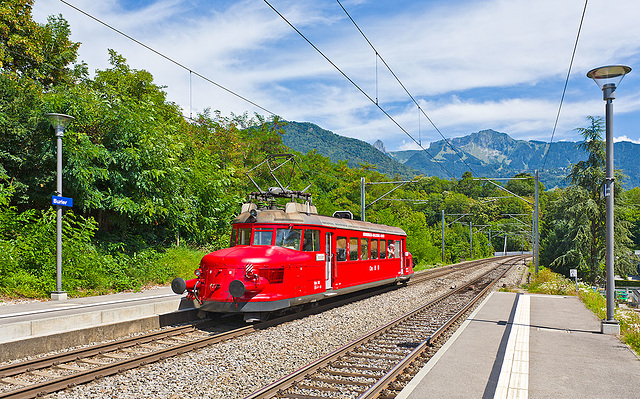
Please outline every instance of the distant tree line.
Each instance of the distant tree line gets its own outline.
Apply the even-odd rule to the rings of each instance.
[[[48,112],[64,113],[76,117],[64,135],[64,196],[74,197],[74,207],[64,215],[65,289],[76,294],[111,291],[170,281],[176,270],[158,258],[169,249],[179,247],[214,250],[228,245],[230,223],[248,192],[256,189],[244,173],[269,155],[291,151],[282,144],[282,121],[277,117],[238,115],[225,116],[208,110],[187,121],[178,105],[167,100],[166,93],[149,72],[130,68],[123,56],[109,49],[110,67],[89,77],[87,64],[77,63],[78,44],[70,40],[70,26],[61,16],[49,18],[46,24],[35,23],[31,16],[32,0],[9,0],[0,4],[0,242],[0,295],[42,296],[53,290],[55,279],[55,220],[50,198],[55,192],[55,143],[53,129],[43,115]],[[442,210],[446,214],[444,263],[489,256],[496,250],[531,250],[530,230],[532,206],[465,171],[460,180],[419,176],[367,210],[367,221],[402,227],[408,233],[408,247],[419,266],[442,264]],[[594,157],[574,167],[569,188],[546,193],[541,185],[543,263],[564,272],[575,266],[593,282],[602,276],[602,200],[599,196],[600,173],[599,119],[591,119],[592,125],[582,131],[587,140],[583,147]],[[359,219],[361,177],[370,183],[404,179],[403,175],[385,176],[368,163],[349,168],[347,161],[333,163],[313,150],[297,156],[305,175],[295,176],[297,185],[309,188],[320,213],[331,215],[335,210],[351,209]],[[638,246],[631,233],[640,233],[640,192],[617,193],[617,253],[622,260],[615,265],[622,275],[634,272],[629,248]],[[533,201],[534,180],[510,180],[504,188]],[[383,184],[367,187],[368,204],[391,188]],[[257,183],[269,185],[267,175],[256,175]]]

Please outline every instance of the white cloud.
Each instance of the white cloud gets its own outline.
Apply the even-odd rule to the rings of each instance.
[[[614,137],[614,142],[621,142],[625,141],[630,142],[637,144],[640,144],[640,139],[635,139],[635,140],[630,138],[625,135],[617,137]]]
[[[489,128],[508,133],[516,138],[550,140],[584,0],[551,1],[504,0],[443,2],[431,1],[395,2],[356,0],[342,2],[361,28],[446,138]],[[290,120],[310,121],[337,133],[371,142],[380,137],[390,150],[413,146],[413,141],[361,94],[264,3],[246,0],[213,3],[199,0],[159,0],[136,10],[123,0],[68,0],[73,4],[138,39],[193,70]],[[302,0],[275,0],[271,3],[372,98],[378,95],[380,103],[414,138],[431,141],[442,139],[425,118],[419,120],[415,106],[379,61],[377,76],[374,53],[337,4]],[[604,1],[589,3],[564,104],[554,140],[576,139],[574,128],[585,124],[585,115],[602,115],[604,107],[595,85],[584,76],[593,66],[640,60],[640,3],[633,0],[619,0],[614,7]],[[169,99],[198,112],[208,107],[226,112],[263,111],[193,75],[174,65],[56,0],[35,0],[34,18],[43,23],[47,15],[61,13],[70,22],[74,40],[82,42],[80,54],[92,70],[107,67],[107,48],[113,48],[125,56],[133,68],[150,70],[158,84],[168,86]],[[635,70],[623,81],[615,103],[615,112],[634,120],[640,112],[640,76]],[[633,140],[640,140],[640,132],[630,123],[620,131]],[[601,21],[616,21],[616,30]]]

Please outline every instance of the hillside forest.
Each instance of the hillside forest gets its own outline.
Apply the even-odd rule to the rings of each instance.
[[[54,132],[44,113],[66,113],[76,119],[65,129],[63,151],[64,196],[74,198],[74,206],[63,211],[63,289],[73,296],[137,289],[145,285],[166,283],[176,276],[189,277],[205,253],[227,246],[231,222],[249,192],[256,189],[245,173],[270,155],[293,152],[282,143],[283,120],[276,116],[224,115],[209,109],[191,119],[185,119],[179,106],[169,100],[163,88],[148,71],[132,69],[120,53],[109,49],[110,67],[89,75],[89,66],[77,60],[79,44],[70,40],[70,25],[60,16],[51,16],[45,25],[34,22],[31,13],[32,0],[7,0],[0,5],[0,296],[47,297],[55,288],[55,210],[50,201],[56,190],[56,142]],[[498,185],[533,203],[534,182],[529,173],[517,174],[518,180],[492,182],[477,179],[468,171],[458,179],[418,176],[366,210],[368,221],[401,227],[408,233],[408,248],[420,268],[442,264],[442,210],[445,214],[444,263],[490,256],[495,251],[531,250],[532,205],[500,189]],[[597,284],[603,277],[604,249],[604,201],[601,188],[604,176],[603,120],[590,117],[579,130],[585,139],[581,146],[589,158],[572,166],[568,188],[547,191],[540,185],[541,223],[541,264],[568,275],[568,268],[579,268],[580,277]],[[295,154],[302,173],[295,175],[294,189],[308,186],[320,214],[348,209],[360,218],[360,179],[370,183],[405,180],[403,176],[381,175],[371,163],[349,168],[347,161],[334,162],[312,150]],[[616,271],[622,275],[637,273],[637,263],[631,249],[640,248],[640,188],[624,191],[616,185]],[[367,185],[366,200],[368,204],[395,187],[390,184]],[[262,187],[273,185],[265,175],[254,176]]]

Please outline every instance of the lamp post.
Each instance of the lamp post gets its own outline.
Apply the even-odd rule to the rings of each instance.
[[[67,125],[75,119],[71,116],[63,114],[51,113],[44,114],[55,129],[57,142],[57,187],[56,192],[57,196],[62,197],[62,139],[64,134],[64,130]],[[62,205],[56,205],[57,222],[56,237],[56,292],[51,293],[51,300],[67,300],[67,293],[62,290]]]
[[[614,154],[613,129],[612,125],[613,113],[613,107],[612,102],[615,97],[616,86],[620,83],[624,76],[631,71],[631,67],[620,65],[611,65],[593,69],[587,73],[587,77],[591,78],[601,89],[603,93],[603,100],[606,101],[605,114],[606,136],[606,172],[605,185],[606,213],[606,250],[605,254],[606,278],[606,287],[607,319],[602,321],[601,332],[607,334],[620,334],[619,322],[614,319],[615,304],[614,299],[615,288],[614,281]]]

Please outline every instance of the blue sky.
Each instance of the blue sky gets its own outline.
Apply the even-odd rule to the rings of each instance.
[[[424,1],[342,0],[342,4],[444,136],[451,138],[490,128],[519,139],[549,141],[552,132],[585,0],[486,0]],[[381,138],[388,150],[415,149],[414,142],[324,59],[261,0],[206,0],[65,0],[75,6],[126,33],[202,75],[234,91],[286,119],[311,122],[342,135],[371,142]],[[580,139],[574,129],[587,125],[586,116],[605,114],[601,91],[586,75],[589,70],[602,65],[625,64],[635,69],[620,83],[614,103],[614,137],[640,143],[640,4],[637,0],[590,0],[554,141]],[[379,97],[379,104],[416,139],[420,138],[425,146],[441,137],[382,64],[374,53],[335,0],[269,0],[272,4],[372,98]],[[170,100],[181,105],[186,115],[209,108],[228,113],[266,113],[193,75],[165,60],[57,0],[35,0],[35,21],[45,22],[48,15],[61,14],[70,22],[73,40],[81,42],[80,59],[88,63],[90,70],[108,68],[108,48],[113,48],[127,59],[132,68],[150,70],[158,84],[165,86]]]

